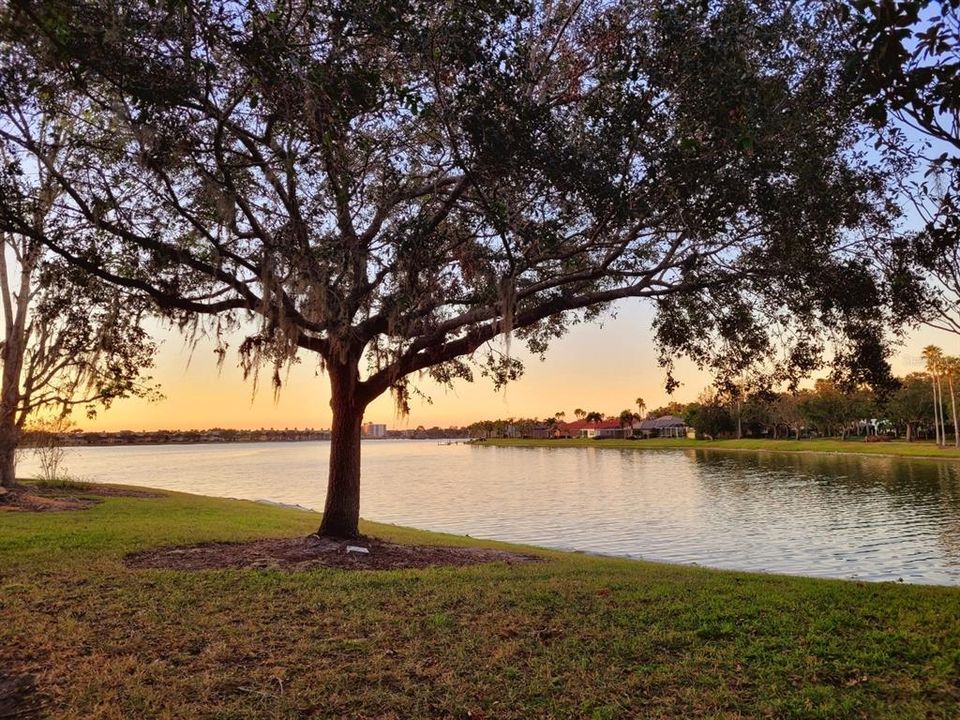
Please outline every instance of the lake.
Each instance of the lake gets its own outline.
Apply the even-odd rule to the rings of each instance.
[[[699,450],[626,450],[595,448],[505,448],[390,440],[364,442],[361,516],[381,522],[549,547],[722,568],[816,576],[960,585],[960,463],[880,457]],[[270,500],[322,509],[329,444],[322,442],[69,448],[66,471],[80,479],[135,484],[207,495]],[[28,453],[20,461],[19,474],[26,478],[36,471],[36,462]]]

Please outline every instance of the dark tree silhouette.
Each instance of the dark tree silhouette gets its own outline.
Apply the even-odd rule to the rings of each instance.
[[[117,399],[130,396],[160,397],[146,373],[153,364],[156,347],[140,323],[147,306],[142,299],[69,265],[43,245],[43,240],[57,224],[60,186],[46,166],[31,164],[20,143],[0,143],[0,310],[3,320],[3,333],[0,339],[0,494],[16,483],[16,455],[26,424],[47,416],[62,417],[78,409],[91,416]],[[18,124],[15,112],[2,118],[7,133],[23,140],[44,145],[49,166],[59,172],[70,162],[70,152],[63,129],[44,121],[33,127]],[[7,84],[4,108],[11,111],[17,96]]]
[[[883,132],[882,138],[892,153],[906,159],[923,176],[917,181],[906,182],[903,188],[923,222],[923,229],[902,236],[903,252],[898,253],[892,266],[893,285],[902,299],[901,306],[905,315],[946,331],[960,335],[960,0],[857,0],[851,4],[857,28],[855,36],[859,47],[861,86],[868,100],[868,116]]]
[[[623,298],[644,298],[658,305],[657,336],[666,358],[679,351],[706,365],[739,368],[785,344],[776,370],[803,373],[823,362],[825,337],[834,341],[840,359],[862,370],[884,372],[882,296],[862,242],[883,225],[884,179],[862,162],[857,104],[845,78],[844,33],[829,5],[733,0],[721,2],[355,2],[82,2],[11,0],[3,21],[10,55],[41,63],[31,82],[46,111],[73,118],[86,151],[72,167],[58,171],[71,231],[47,240],[69,262],[143,295],[186,324],[207,316],[220,333],[256,316],[260,323],[239,348],[248,371],[271,366],[277,386],[282,367],[302,349],[316,354],[331,383],[333,419],[329,478],[321,534],[350,536],[358,532],[361,418],[368,403],[389,389],[405,410],[413,377],[422,372],[445,384],[479,370],[499,384],[519,375],[521,364],[490,341],[513,334],[539,355],[573,323],[590,320]],[[43,163],[43,147],[25,145]]]

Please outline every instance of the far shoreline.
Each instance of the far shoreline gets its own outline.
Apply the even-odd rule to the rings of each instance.
[[[78,433],[60,433],[59,444],[66,448],[152,446],[189,446],[282,443],[321,442],[330,442],[329,431],[316,431],[297,433],[290,431],[276,431],[271,434],[240,434],[224,437],[220,434],[203,431],[190,433],[166,434],[162,432]],[[426,436],[412,435],[408,436],[362,437],[363,442],[400,441],[427,441],[461,443],[470,443],[470,437],[448,435]],[[31,447],[29,433],[26,441],[23,446],[23,450]]]
[[[897,458],[916,460],[939,460],[960,461],[960,448],[951,447],[939,449],[927,442],[911,442],[897,441],[874,443],[852,440],[823,439],[803,440],[744,439],[738,440],[702,440],[661,438],[638,440],[616,439],[500,439],[476,439],[470,444],[478,446],[528,448],[580,448],[646,450],[706,450],[724,452],[768,452],[788,454],[815,454],[833,456],[842,455]]]

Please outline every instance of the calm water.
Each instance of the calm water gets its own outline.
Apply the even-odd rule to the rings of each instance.
[[[438,445],[435,441],[379,441],[365,443],[361,515],[372,520],[537,545],[715,567],[821,576],[960,585],[960,464],[887,458],[716,452],[698,450],[533,449]],[[70,449],[67,471],[84,479],[130,483],[210,495],[272,500],[322,509],[328,444],[322,442]],[[36,465],[28,455],[21,460],[21,475],[32,473]]]

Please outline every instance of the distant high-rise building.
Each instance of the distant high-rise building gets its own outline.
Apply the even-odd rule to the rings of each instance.
[[[371,422],[367,422],[362,427],[364,436],[368,438],[385,438],[387,434],[387,428],[386,424],[380,424]]]

